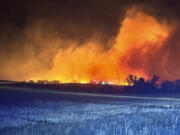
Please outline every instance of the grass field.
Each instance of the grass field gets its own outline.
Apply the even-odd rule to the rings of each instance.
[[[164,98],[160,97],[136,97],[138,96],[131,97],[127,96],[95,95],[89,94],[64,93],[51,90],[50,91],[34,90],[21,88],[1,87],[0,90],[0,134],[3,135],[64,135],[141,135],[180,135],[180,103],[178,98],[173,98],[169,97]]]

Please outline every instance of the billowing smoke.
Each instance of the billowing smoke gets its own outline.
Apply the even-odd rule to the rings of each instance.
[[[109,43],[111,46],[108,50],[104,48],[102,44],[98,39],[98,35],[90,39],[82,45],[80,45],[74,41],[69,42],[70,47],[63,49],[59,49],[57,54],[54,59],[53,68],[43,75],[36,78],[43,78],[51,80],[57,79],[63,82],[71,82],[75,81],[80,82],[88,82],[93,79],[98,80],[102,80],[111,81],[114,83],[122,83],[130,73],[135,75],[149,77],[155,73],[148,70],[150,65],[149,64],[151,58],[155,56],[162,47],[166,40],[171,30],[166,23],[160,24],[155,18],[138,11],[136,8],[131,8],[133,9],[128,10],[120,28],[118,33],[115,38],[109,41]]]
[[[36,79],[43,79],[52,80],[57,79],[63,82],[88,82],[91,80],[104,80],[111,81],[115,83],[122,83],[130,73],[138,76],[142,76],[148,78],[155,74],[159,75],[163,80],[168,79],[172,80],[180,77],[179,67],[180,63],[178,59],[180,49],[178,45],[179,41],[178,37],[179,33],[178,18],[175,12],[168,12],[167,17],[163,11],[153,10],[156,6],[162,4],[161,2],[153,3],[154,8],[148,2],[144,3],[138,3],[130,1],[126,2],[112,2],[110,6],[108,1],[104,2],[103,6],[99,6],[103,3],[101,2],[98,3],[90,2],[85,6],[78,5],[67,7],[66,2],[62,3],[62,8],[56,13],[56,4],[52,4],[53,14],[52,16],[51,11],[44,11],[49,4],[47,1],[40,7],[39,17],[38,15],[28,18],[26,23],[22,23],[15,26],[8,23],[2,23],[1,28],[0,40],[1,42],[0,58],[1,64],[0,79],[23,80]],[[32,7],[30,3],[27,9]],[[71,12],[71,8],[77,11]],[[90,8],[94,6],[94,11]],[[167,7],[163,7],[164,11]],[[36,11],[36,6],[34,10]]]
[[[30,25],[22,31],[20,32],[13,28],[8,31],[6,30],[1,37],[1,44],[2,46],[0,52],[1,70],[0,75],[1,79],[23,80],[31,77],[35,75],[42,74],[46,72],[50,69],[52,68],[53,60],[54,57],[57,51],[58,47],[62,46],[62,41],[56,37],[56,35],[51,31],[48,32],[48,26],[44,25],[39,22],[34,24]],[[46,28],[46,30],[43,29]]]

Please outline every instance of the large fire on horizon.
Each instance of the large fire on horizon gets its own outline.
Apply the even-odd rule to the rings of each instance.
[[[97,80],[108,81],[116,84],[120,84],[124,83],[129,74],[133,74],[137,76],[142,76],[147,79],[156,74],[165,79],[165,78],[174,79],[169,71],[173,68],[166,67],[168,66],[170,61],[172,62],[173,57],[169,56],[172,55],[166,51],[165,51],[171,39],[171,34],[175,27],[173,27],[164,21],[159,21],[154,17],[140,11],[136,10],[136,8],[132,8],[126,12],[126,15],[122,23],[118,33],[115,37],[108,42],[110,47],[108,49],[104,47],[103,43],[98,41],[98,34],[89,39],[82,45],[77,42],[73,40],[54,39],[53,37],[49,40],[42,38],[39,33],[36,32],[35,39],[41,42],[38,44],[47,44],[47,48],[43,49],[41,55],[37,58],[35,57],[33,48],[30,47],[23,49],[31,55],[32,59],[26,63],[21,65],[18,69],[12,70],[12,64],[8,63],[4,64],[8,67],[3,69],[3,75],[15,80],[39,80],[43,79],[48,80],[58,80],[63,83],[74,82],[89,82],[92,80]],[[47,68],[43,65],[38,66],[39,70],[35,70],[34,66],[37,62],[35,59],[38,59],[38,64],[42,61],[51,61],[53,64]],[[68,44],[68,47],[57,47],[57,44],[61,44],[62,42]],[[23,77],[19,76],[20,72],[25,74]],[[27,71],[32,74],[25,76]],[[16,58],[13,62],[13,64],[17,62]],[[52,54],[56,54],[55,55],[52,60]],[[31,34],[30,37],[34,37]]]
[[[146,69],[147,64],[154,55],[161,49],[169,34],[171,29],[165,24],[160,24],[156,19],[141,12],[136,11],[135,9],[130,9],[132,10],[128,10],[126,17],[123,22],[118,34],[115,38],[110,49],[106,50],[100,46],[98,42],[94,39],[92,39],[85,44],[81,46],[74,42],[70,43],[70,47],[64,50],[60,49],[56,55],[53,62],[54,63],[52,69],[46,74],[39,77],[49,80],[59,80],[64,83],[69,82],[89,82],[92,80],[100,80],[109,81],[113,83],[123,83],[126,79],[129,74],[133,74],[138,76],[142,76],[146,78],[150,77],[151,75]]]

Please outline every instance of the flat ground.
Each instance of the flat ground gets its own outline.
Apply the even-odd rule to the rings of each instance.
[[[149,97],[129,96],[117,96],[94,94],[87,94],[65,93],[53,91],[48,91],[44,92],[36,90],[8,87],[0,87],[0,134],[3,135],[70,135],[180,135],[180,100],[176,95],[176,99],[171,96],[167,97],[155,97],[147,96]]]

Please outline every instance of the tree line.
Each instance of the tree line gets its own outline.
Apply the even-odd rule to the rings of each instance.
[[[127,79],[127,82],[131,88],[128,88],[127,91],[131,91],[133,93],[142,93],[146,94],[161,93],[180,93],[180,80],[170,81],[166,80],[162,82],[159,82],[160,78],[159,76],[155,75],[149,80],[146,80],[142,77],[138,78],[137,76],[133,75],[129,75]]]

